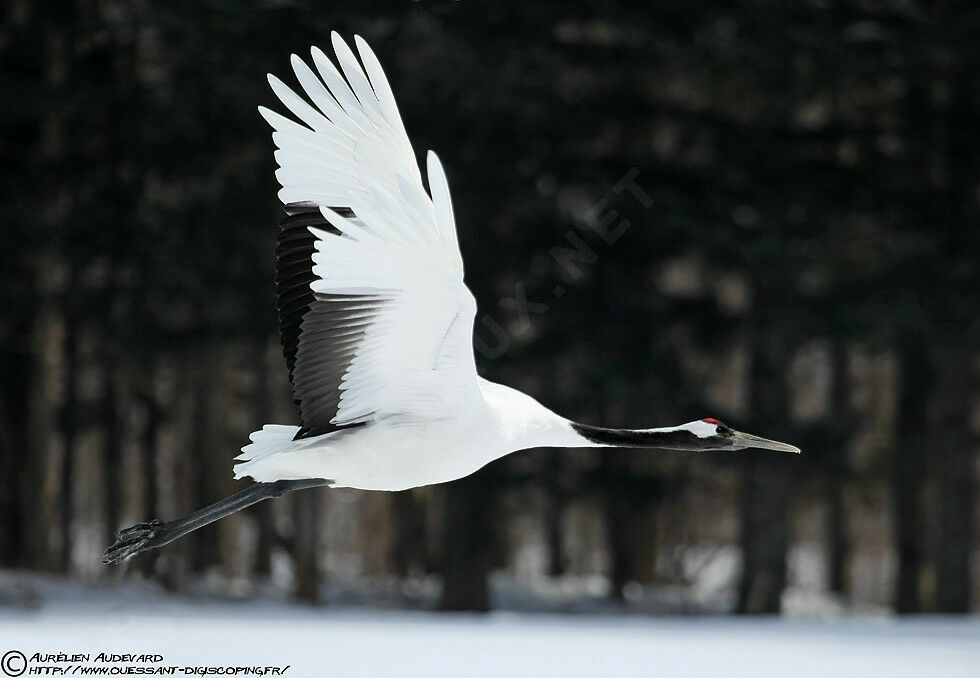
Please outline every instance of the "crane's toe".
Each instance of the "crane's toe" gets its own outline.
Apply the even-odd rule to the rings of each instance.
[[[119,564],[132,555],[160,546],[163,542],[161,538],[165,530],[163,523],[157,519],[139,523],[118,532],[116,541],[106,549],[103,558],[103,564]]]

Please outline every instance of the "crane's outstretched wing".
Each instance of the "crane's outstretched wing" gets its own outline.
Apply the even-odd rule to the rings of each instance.
[[[272,75],[268,76],[274,92],[303,125],[262,107],[258,110],[273,127],[281,198],[287,209],[277,244],[277,289],[281,339],[302,424],[297,439],[383,419],[418,421],[451,415],[478,393],[472,343],[475,301],[465,286],[448,184],[440,162],[431,150],[427,156],[429,197],[389,85],[375,55],[360,37],[354,39],[362,64],[336,32],[331,37],[341,71],[318,48],[312,48],[312,59],[319,76],[294,54],[291,61],[299,83],[314,107]]]

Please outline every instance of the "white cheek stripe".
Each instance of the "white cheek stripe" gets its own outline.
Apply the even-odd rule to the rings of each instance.
[[[702,439],[711,437],[717,435],[717,424],[713,424],[699,420],[678,426],[678,429],[687,430],[693,433],[698,437]]]
[[[689,431],[701,439],[710,438],[717,435],[717,430],[718,424],[711,424],[700,420],[691,422],[677,426],[660,428],[644,429],[645,431],[656,432]]]

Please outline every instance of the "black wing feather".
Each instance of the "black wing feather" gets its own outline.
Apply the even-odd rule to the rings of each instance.
[[[309,230],[310,226],[336,234],[340,233],[322,215],[314,204],[294,203],[285,207],[287,215],[282,221],[276,249],[276,284],[280,334],[294,399],[300,411],[301,427],[295,439],[320,435],[360,424],[337,425],[331,422],[339,408],[341,379],[349,367],[355,351],[367,328],[380,310],[383,300],[359,295],[327,295],[314,293],[309,284],[317,278],[312,271],[316,238]],[[345,208],[332,208],[346,218],[354,217],[353,212]]]

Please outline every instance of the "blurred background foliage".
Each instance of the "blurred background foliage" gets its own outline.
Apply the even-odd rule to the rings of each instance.
[[[976,484],[980,171],[980,11],[974,3],[873,0],[629,2],[400,2],[11,0],[0,11],[0,218],[4,241],[0,286],[0,566],[67,573],[91,581],[147,576],[178,592],[204,586],[247,597],[267,582],[302,599],[479,610],[506,606],[760,613],[891,608],[899,612],[964,612],[979,603]],[[231,457],[262,422],[296,422],[276,336],[272,250],[279,216],[270,134],[255,105],[276,106],[264,74],[289,75],[288,55],[328,44],[330,30],[365,36],[386,68],[417,153],[436,149],[450,176],[468,281],[480,305],[475,340],[481,374],[527,391],[563,415],[602,425],[666,425],[707,416],[803,447],[799,459],[749,451],[738,455],[543,449],[502,459],[462,482],[400,493],[310,492],[261,505],[113,571],[98,558],[116,528],[153,516],[171,518],[232,493]]]

